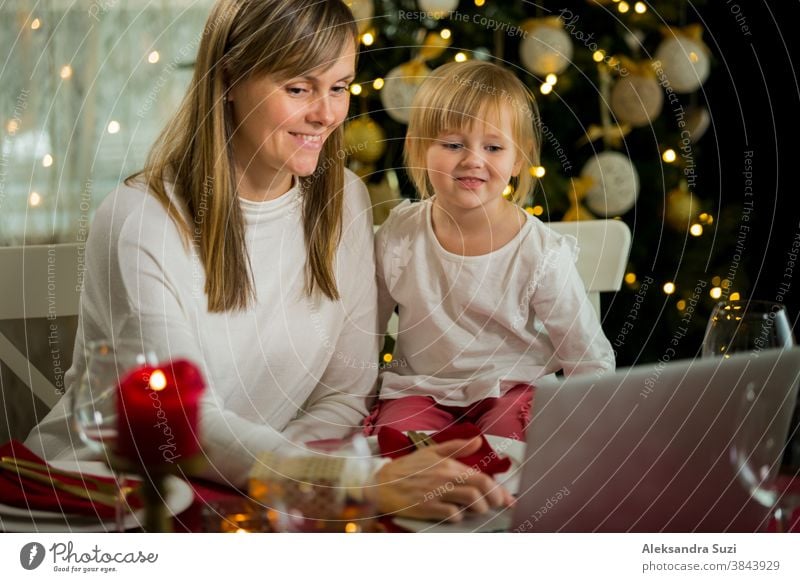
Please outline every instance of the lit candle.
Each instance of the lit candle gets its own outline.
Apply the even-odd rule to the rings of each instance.
[[[171,463],[198,453],[200,449],[198,433],[198,413],[200,398],[205,385],[202,375],[196,366],[186,359],[157,366],[143,366],[128,373],[120,384],[117,403],[118,417],[118,434],[116,454],[140,465],[149,466]]]

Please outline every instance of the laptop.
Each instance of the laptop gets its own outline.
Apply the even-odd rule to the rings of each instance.
[[[785,443],[798,394],[800,375],[800,349],[738,354],[728,358],[683,360],[631,367],[602,377],[591,375],[539,382],[535,391],[532,421],[527,430],[527,449],[520,467],[517,501],[512,509],[468,517],[459,524],[431,524],[414,530],[433,532],[477,531],[558,532],[754,532],[765,528],[771,512],[752,499],[739,479],[731,453],[747,390],[760,389],[759,398],[766,398],[775,415],[768,436]],[[774,462],[780,463],[780,450],[776,450]],[[396,520],[400,526],[413,520]]]

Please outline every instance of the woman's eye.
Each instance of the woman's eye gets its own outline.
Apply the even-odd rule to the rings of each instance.
[[[341,86],[334,86],[332,89],[333,92],[337,94],[343,94],[348,92],[349,88],[346,84]]]
[[[307,90],[307,89],[300,87],[289,87],[288,86],[287,91],[290,95],[300,95],[308,91]]]

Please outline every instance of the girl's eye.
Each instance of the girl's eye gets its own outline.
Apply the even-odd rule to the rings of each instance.
[[[463,144],[452,142],[443,142],[442,146],[446,149],[455,150],[459,149],[464,146],[461,145]]]
[[[486,147],[488,151],[493,153],[497,152],[502,151],[503,147],[495,145],[491,145]]]

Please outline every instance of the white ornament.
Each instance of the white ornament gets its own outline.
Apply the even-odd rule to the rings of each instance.
[[[698,89],[707,80],[710,70],[710,63],[704,46],[699,42],[684,36],[674,36],[663,41],[656,52],[655,60],[660,61],[662,70],[673,90],[679,93],[689,93]]]
[[[523,65],[534,74],[542,76],[552,73],[558,74],[564,71],[570,63],[573,53],[573,47],[570,37],[562,28],[540,25],[527,34],[520,45],[520,54]]]
[[[654,77],[632,75],[627,77],[620,78],[615,84],[611,92],[610,105],[613,112],[619,122],[628,124],[634,127],[641,127],[647,125],[660,114],[663,104],[663,93],[657,81]]]
[[[385,76],[385,83],[380,92],[381,101],[386,111],[392,119],[401,123],[407,124],[410,118],[412,101],[420,85],[430,73],[430,69],[421,64],[408,63],[394,68]]]
[[[459,0],[418,0],[418,2],[420,9],[428,13],[432,17],[437,19],[445,17],[457,8]]]
[[[639,192],[639,179],[635,167],[627,156],[617,152],[608,151],[599,153],[588,161],[584,166],[581,172],[581,176],[591,178],[592,185],[587,194],[585,202],[589,209],[597,215],[608,217],[624,214],[634,206]]]
[[[349,7],[357,24],[360,35],[366,32],[369,27],[371,20],[374,15],[374,7],[373,0],[345,0],[345,4]]]

